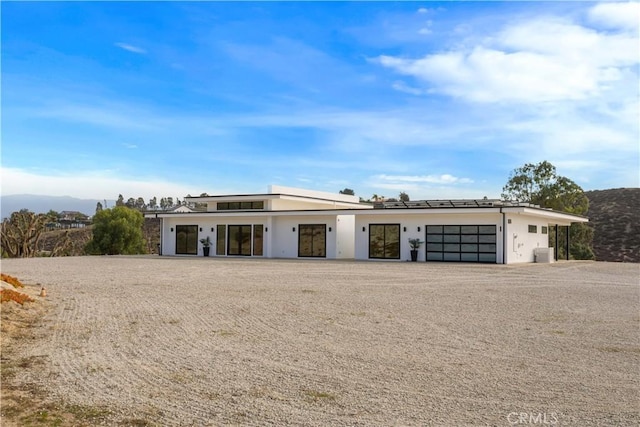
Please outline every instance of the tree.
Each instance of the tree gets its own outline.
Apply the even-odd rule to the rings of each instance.
[[[146,205],[143,198],[142,197],[138,197],[135,202],[135,208],[141,211],[145,209],[146,207]]]
[[[125,204],[124,199],[122,194],[119,194],[118,199],[116,201],[116,206],[124,206]]]
[[[410,197],[409,196],[406,192],[403,191],[399,193],[399,200],[405,202],[410,201]]]
[[[103,210],[103,206],[101,202],[97,202],[96,209],[95,208],[95,213],[97,213]]]
[[[36,214],[26,209],[23,209],[17,212],[13,212],[10,217],[3,220],[0,227],[0,239],[3,256],[12,257],[32,257],[36,256],[38,243],[43,232],[47,221],[47,216],[43,214]]]
[[[547,208],[579,215],[584,215],[588,210],[588,199],[581,187],[571,180],[565,177],[557,175],[556,168],[546,160],[537,164],[526,164],[522,167],[514,170],[503,190],[502,197],[507,200],[515,200],[535,204]]]
[[[150,209],[155,210],[157,207],[157,198],[154,196],[153,198],[149,199],[149,201],[148,205]]]
[[[345,189],[339,191],[339,194],[350,195],[355,195],[354,190],[349,188],[345,188]]]
[[[513,171],[507,183],[503,188],[502,197],[507,200],[514,200],[531,203],[546,208],[578,215],[584,215],[588,212],[589,202],[581,187],[568,178],[558,175],[555,167],[546,160],[537,164],[527,164]],[[592,249],[593,230],[584,223],[573,223],[569,229],[571,241],[570,254],[574,259],[595,259]],[[567,238],[565,232],[559,230],[559,237],[561,241]],[[550,234],[551,246],[555,245],[555,232]],[[559,258],[564,254],[558,253]],[[564,247],[559,249],[564,252]]]
[[[139,211],[122,206],[117,206],[111,209],[105,209],[97,213],[93,219],[93,237],[86,248],[87,252],[91,254],[106,254],[110,255],[121,254],[133,254],[144,253],[145,249],[145,243],[143,238],[142,229],[144,220],[142,215]]]

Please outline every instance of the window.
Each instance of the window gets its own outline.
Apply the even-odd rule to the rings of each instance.
[[[257,224],[253,226],[253,256],[263,256],[263,224]]]
[[[217,203],[217,210],[251,210],[264,209],[264,201],[248,201],[246,202],[221,202]]]
[[[400,259],[400,224],[370,224],[369,229],[369,258],[384,259]]]
[[[528,232],[531,233],[537,233],[537,226],[535,225],[528,225]]]
[[[225,255],[226,253],[226,225],[217,225],[216,248],[216,255]]]
[[[251,225],[228,225],[228,240],[227,251],[228,255],[242,255],[251,256],[251,233],[252,229]]]
[[[541,233],[544,234],[548,234],[548,227],[546,226],[542,226],[541,229]]]
[[[198,231],[198,225],[176,225],[176,254],[180,254],[197,255]]]
[[[299,231],[298,250],[298,257],[326,257],[326,224],[300,224],[298,227]]]

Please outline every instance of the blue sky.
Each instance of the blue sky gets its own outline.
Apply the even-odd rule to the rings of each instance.
[[[586,190],[639,186],[639,35],[640,10],[639,3],[551,2],[353,2],[152,2],[2,2],[2,194],[68,195],[85,198],[141,197],[264,192],[268,183],[333,192],[349,187],[366,200],[373,194],[395,197],[403,190],[414,199],[498,197],[513,168],[547,159]]]

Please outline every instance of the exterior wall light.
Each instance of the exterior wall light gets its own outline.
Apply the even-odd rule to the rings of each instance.
[[[364,232],[366,231],[366,227],[363,226],[362,229],[363,233]]]
[[[329,227],[328,231],[331,232],[332,231],[332,227]]]
[[[214,227],[211,227],[211,232],[214,232]]]
[[[407,228],[405,227],[403,227],[403,232],[406,232],[407,230]]]
[[[294,226],[292,229],[292,232],[295,232],[296,230],[296,229]]]
[[[173,226],[170,230],[172,233],[174,230]]]
[[[419,225],[417,228],[418,233],[419,232],[421,231],[421,227]]]
[[[201,228],[200,226],[199,231],[202,232],[203,230],[202,226]]]

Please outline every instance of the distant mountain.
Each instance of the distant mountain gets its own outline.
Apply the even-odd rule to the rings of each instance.
[[[594,235],[593,248],[597,261],[640,262],[640,188],[618,188],[620,189],[598,190],[585,192],[590,202],[588,214],[590,224],[594,229]]]
[[[104,200],[99,200],[82,199],[66,196],[50,196],[25,194],[26,195],[4,195],[0,197],[0,209],[2,219],[10,216],[12,212],[15,212],[25,208],[36,213],[45,213],[51,210],[58,211],[78,211],[90,216],[94,215],[96,206],[99,201],[104,205]],[[108,207],[115,206],[115,201],[111,200],[107,200]]]

